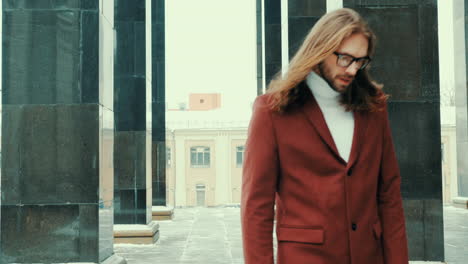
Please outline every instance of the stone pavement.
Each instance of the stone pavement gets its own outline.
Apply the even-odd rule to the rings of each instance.
[[[184,264],[188,263],[195,264],[201,263],[206,264],[243,264],[240,222],[240,209],[235,207],[227,207],[205,208],[175,208],[175,220],[165,221],[159,221],[160,227],[160,239],[153,245],[139,245],[119,244],[115,245],[115,253],[127,259],[128,264]],[[446,206],[444,209],[446,262],[450,264],[468,264],[468,210]]]
[[[457,208],[450,206],[444,206],[444,218],[445,254],[447,263],[452,264],[468,264],[468,209]]]

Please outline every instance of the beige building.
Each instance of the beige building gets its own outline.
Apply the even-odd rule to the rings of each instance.
[[[228,129],[179,129],[167,132],[167,145],[166,149],[167,161],[167,200],[170,205],[181,206],[213,206],[240,203],[240,189],[244,148],[247,132],[246,128],[230,128]]]
[[[456,133],[455,107],[441,107],[441,145],[442,167],[442,171],[443,175],[442,180],[443,202],[447,204],[453,203],[453,198],[458,197],[458,188],[457,165]]]

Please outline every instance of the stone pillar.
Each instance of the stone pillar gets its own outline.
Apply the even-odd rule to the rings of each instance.
[[[436,0],[411,0],[397,1],[375,0],[344,0],[344,7],[354,8],[367,20],[378,37],[377,50],[372,63],[371,74],[379,82],[384,84],[384,91],[391,95],[389,106],[389,115],[393,137],[402,177],[402,193],[404,201],[410,257],[411,260],[444,261],[443,209],[442,204],[441,139],[440,125],[437,14]]]
[[[263,21],[263,0],[256,0],[256,39],[257,69],[257,95],[262,95],[265,89],[263,71],[264,70],[263,63],[263,26],[264,28]]]
[[[147,62],[148,55],[146,50],[147,36],[146,23],[152,21],[146,15],[146,0],[133,1],[123,0],[115,0],[115,27],[116,35],[114,77],[115,138],[114,155],[114,164],[115,182],[114,186],[115,206],[114,221],[116,225],[114,229],[116,243],[124,242],[129,243],[152,243],[158,238],[157,225],[152,219],[151,156],[151,75],[147,76],[147,66],[152,67]],[[148,229],[142,234],[141,229]]]
[[[454,199],[454,204],[467,208],[468,208],[468,162],[467,158],[468,148],[468,85],[467,81],[468,71],[468,52],[466,52],[468,40],[468,0],[454,0],[453,6],[454,20],[454,50],[455,56],[454,60],[455,88],[456,120],[457,150],[457,167],[458,197]]]
[[[69,1],[3,0],[2,13],[3,32],[2,81],[2,131],[0,257],[0,263],[61,263],[70,262],[107,263],[126,263],[123,259],[113,254],[113,135],[114,121],[112,83],[112,60],[113,32],[112,1]]]
[[[327,0],[317,0],[313,1],[305,0],[288,0],[288,42],[289,46],[288,51],[289,55],[289,59],[291,59],[297,51],[302,43],[305,37],[309,32],[316,22],[326,13],[327,9]]]
[[[152,76],[153,83],[152,88],[152,144],[153,148],[152,157],[152,179],[153,189],[152,200],[153,206],[166,206],[166,147],[165,105],[165,0],[152,0]]]
[[[265,65],[264,64],[265,77],[264,75],[266,87],[267,87],[272,78],[281,70],[281,61],[282,57],[281,46],[281,0],[264,0],[264,35]]]

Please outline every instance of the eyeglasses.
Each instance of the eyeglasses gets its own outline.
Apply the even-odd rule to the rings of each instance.
[[[334,52],[334,53],[337,57],[337,65],[341,66],[342,67],[348,67],[355,62],[356,62],[356,66],[357,66],[359,70],[362,70],[363,69],[370,63],[371,59],[369,56],[358,58],[356,58],[350,55],[338,53],[339,52]]]

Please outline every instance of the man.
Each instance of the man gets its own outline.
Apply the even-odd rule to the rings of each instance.
[[[400,190],[400,176],[391,136],[386,107],[386,96],[378,85],[369,78],[367,68],[374,50],[375,37],[365,22],[354,10],[341,9],[325,15],[315,25],[290,63],[287,73],[274,79],[269,86],[268,93],[257,98],[248,133],[243,171],[241,214],[245,264],[272,264],[274,260],[272,232],[276,210],[277,264],[399,264],[408,263],[407,242]]]

